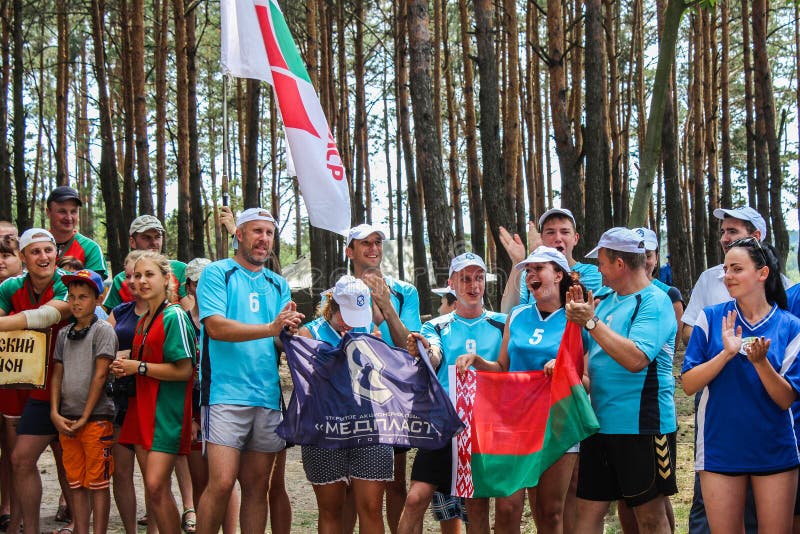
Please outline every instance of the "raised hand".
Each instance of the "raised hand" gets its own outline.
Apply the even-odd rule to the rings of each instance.
[[[504,227],[500,226],[498,231],[499,239],[514,265],[519,262],[526,258],[526,252],[525,245],[518,234],[511,235]]]
[[[761,336],[745,346],[745,351],[750,362],[755,365],[764,361],[766,357],[771,341]]]
[[[722,325],[721,336],[724,350],[729,360],[740,351],[743,342],[742,335],[742,330],[741,326],[735,327],[736,311],[729,311],[722,319]]]

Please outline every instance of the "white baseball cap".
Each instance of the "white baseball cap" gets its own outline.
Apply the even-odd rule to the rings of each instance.
[[[766,222],[760,213],[754,209],[748,206],[743,206],[731,209],[718,208],[714,210],[713,215],[719,219],[723,219],[727,216],[750,222],[761,234],[760,239],[763,240],[766,238],[767,232]]]
[[[343,275],[336,283],[334,287],[329,290],[333,298],[339,306],[342,317],[345,323],[352,328],[367,327],[372,323],[372,312],[370,290],[368,286],[361,280],[349,275]]]
[[[382,240],[386,240],[386,235],[384,231],[377,227],[365,223],[351,228],[348,233],[347,244],[348,245],[355,239],[359,240],[365,239],[370,235],[374,233],[378,233]]]
[[[632,230],[639,235],[644,242],[645,248],[648,251],[653,251],[658,250],[658,238],[656,232],[648,228],[643,227],[639,227]]]
[[[455,292],[452,288],[448,287],[444,287],[442,288],[433,288],[432,291],[435,294],[441,297],[446,296],[444,295],[450,294],[454,296],[456,296]]]
[[[466,252],[452,259],[449,270],[449,276],[451,276],[455,273],[460,271],[469,266],[477,266],[486,271],[487,269],[485,263],[481,257],[471,252]]]
[[[630,229],[622,227],[614,227],[602,234],[597,246],[586,255],[587,258],[597,258],[600,249],[605,248],[621,252],[645,254],[645,245],[643,240],[637,233]]]
[[[543,213],[539,218],[538,223],[539,231],[541,231],[543,227],[544,222],[550,217],[556,215],[565,217],[569,218],[572,222],[574,227],[576,225],[575,218],[570,210],[565,208],[552,208]]]
[[[272,223],[277,226],[277,220],[272,216],[270,212],[262,208],[257,207],[255,208],[249,208],[241,212],[236,219],[236,224],[237,228],[245,223],[253,221],[267,221]]]
[[[44,229],[38,228],[32,228],[25,231],[19,238],[19,250],[21,251],[31,244],[41,242],[49,242],[56,246],[56,241],[50,232]]]
[[[555,263],[563,270],[567,273],[572,272],[565,255],[555,248],[549,247],[543,245],[536,248],[527,258],[515,265],[515,270],[524,270],[527,264],[532,263],[544,263],[551,262]]]

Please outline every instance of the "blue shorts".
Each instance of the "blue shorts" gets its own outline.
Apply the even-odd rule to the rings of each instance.
[[[58,432],[50,419],[51,406],[51,402],[28,398],[21,417],[17,427],[17,435],[35,435],[46,436],[50,435],[57,438]]]

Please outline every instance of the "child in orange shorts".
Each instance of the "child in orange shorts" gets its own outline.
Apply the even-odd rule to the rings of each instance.
[[[104,393],[109,367],[117,352],[117,339],[111,324],[97,318],[94,312],[103,290],[102,279],[94,271],[83,270],[61,277],[68,288],[68,299],[75,323],[68,327],[62,328],[56,340],[51,392],[51,418],[58,431],[63,451],[63,462],[73,500],[74,533],[89,534],[90,515],[94,514],[93,529],[95,534],[107,532],[110,508],[109,482],[113,471],[112,457],[114,404],[112,399]]]

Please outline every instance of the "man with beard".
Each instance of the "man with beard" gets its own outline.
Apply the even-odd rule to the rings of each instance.
[[[234,257],[212,263],[202,272],[197,289],[201,327],[201,391],[202,423],[208,461],[209,481],[198,506],[198,533],[215,533],[219,530],[234,483],[238,479],[242,489],[240,523],[242,532],[265,532],[267,518],[269,481],[277,453],[285,447],[285,442],[274,432],[281,420],[277,338],[282,328],[297,329],[304,316],[297,311],[286,280],[263,266],[270,254],[276,234],[276,221],[269,212],[260,208],[249,208],[237,217],[236,232],[239,246]]]

